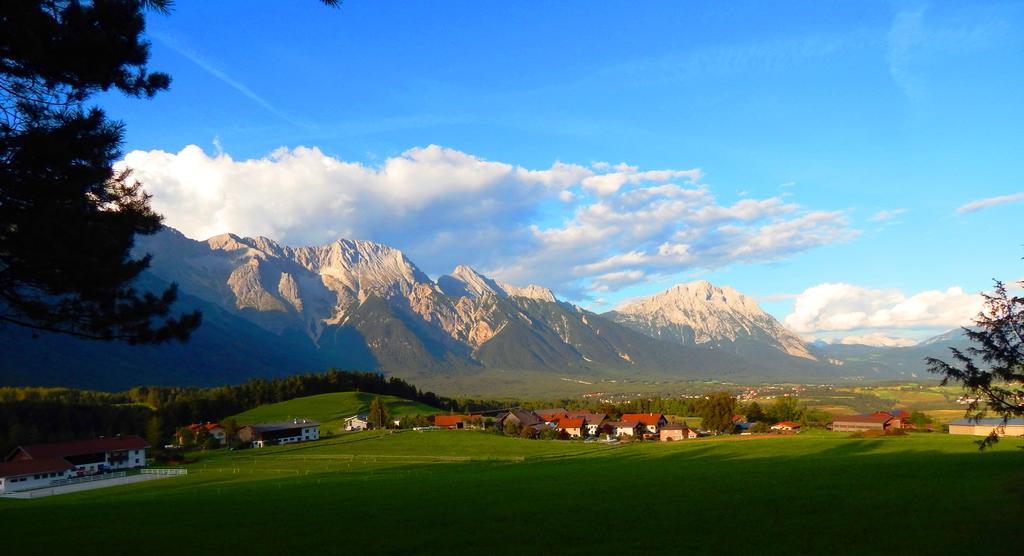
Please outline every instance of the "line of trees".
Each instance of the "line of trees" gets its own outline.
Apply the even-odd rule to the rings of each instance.
[[[460,411],[464,403],[421,390],[401,379],[373,373],[331,370],[323,373],[310,373],[269,380],[257,379],[238,385],[208,388],[172,387],[140,387],[117,393],[77,390],[68,388],[0,387],[0,454],[5,455],[17,445],[121,434],[143,434],[153,447],[168,442],[179,427],[195,422],[218,421],[261,405],[325,393],[355,391],[394,396],[412,400],[444,410]]]

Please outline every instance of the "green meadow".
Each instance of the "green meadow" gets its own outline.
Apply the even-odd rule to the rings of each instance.
[[[35,500],[0,500],[0,517],[9,553],[116,553],[140,550],[155,554],[231,553],[268,554],[370,553],[557,554],[641,554],[651,551],[674,553],[934,553],[1016,552],[1024,541],[1024,454],[1020,440],[1006,440],[990,451],[979,452],[972,438],[922,433],[900,437],[854,438],[842,433],[809,432],[794,436],[708,438],[674,443],[607,444],[508,438],[476,431],[407,431],[340,434],[314,443],[233,452],[221,450],[196,454],[187,476]]]
[[[289,421],[295,418],[306,418],[321,422],[323,434],[337,432],[343,425],[344,419],[356,414],[368,412],[371,401],[378,396],[387,408],[392,417],[399,417],[415,415],[432,415],[438,413],[439,409],[417,402],[392,396],[357,392],[338,392],[298,398],[283,402],[263,405],[231,417],[241,424],[264,423]]]

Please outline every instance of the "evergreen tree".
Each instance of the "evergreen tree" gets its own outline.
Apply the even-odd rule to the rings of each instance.
[[[145,438],[150,447],[155,450],[162,448],[164,444],[164,425],[162,420],[159,416],[154,415],[147,421],[145,433]]]
[[[942,386],[951,382],[960,384],[973,396],[979,398],[983,404],[972,402],[968,407],[968,415],[978,419],[987,412],[992,412],[1002,417],[1005,421],[1011,418],[1024,416],[1024,296],[1010,296],[1003,282],[996,281],[995,292],[985,295],[984,308],[974,322],[974,328],[964,328],[964,334],[976,345],[963,350],[950,347],[953,363],[948,363],[936,358],[926,358],[930,371],[943,376]],[[998,437],[995,432],[981,442],[982,449],[999,441]]]
[[[734,426],[733,420],[736,410],[736,401],[731,393],[723,391],[712,393],[698,403],[697,412],[702,419],[702,427],[712,433],[719,434],[731,432]]]
[[[140,183],[131,179],[131,170],[114,171],[112,165],[121,155],[123,124],[109,120],[103,111],[85,103],[97,93],[115,90],[132,97],[151,97],[169,87],[169,75],[148,70],[149,43],[143,40],[146,10],[168,13],[171,0],[9,0],[0,3],[0,323],[100,340],[121,340],[136,344],[186,340],[202,321],[198,311],[173,317],[170,310],[178,295],[174,283],[158,294],[136,290],[135,279],[149,266],[149,255],[134,259],[131,252],[136,234],[149,235],[161,229],[161,216],[153,211]],[[339,0],[320,0],[329,5],[337,5]]]
[[[383,402],[380,397],[374,397],[370,405],[368,419],[372,426],[379,429],[388,428],[389,422],[389,413],[386,406]]]

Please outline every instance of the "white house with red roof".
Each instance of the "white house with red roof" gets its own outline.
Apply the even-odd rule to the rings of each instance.
[[[136,468],[146,465],[145,450],[149,447],[145,440],[135,435],[129,435],[64,442],[18,446],[0,466],[0,479],[3,485],[1,490],[8,492],[49,486],[52,481],[78,476]]]
[[[660,413],[637,413],[635,414],[622,414],[621,422],[637,422],[643,425],[646,433],[658,435],[660,428],[668,424],[666,417]]]
[[[563,418],[558,421],[557,426],[558,430],[563,431],[571,438],[582,438],[585,432],[586,420],[583,418]]]

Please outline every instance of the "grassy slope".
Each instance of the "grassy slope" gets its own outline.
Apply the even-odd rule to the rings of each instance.
[[[356,392],[342,392],[317,395],[261,406],[234,416],[235,420],[242,424],[289,421],[294,418],[306,418],[318,421],[332,432],[339,422],[355,414],[366,412],[375,394]],[[379,396],[387,406],[390,413],[393,417],[413,415],[434,415],[442,410],[424,404],[392,396]]]
[[[709,439],[674,443],[610,447],[597,444],[511,439],[469,431],[347,434],[317,443],[260,450],[202,454],[188,476],[31,501],[0,500],[0,524],[17,533],[6,540],[12,554],[29,547],[35,553],[100,553],[114,546],[146,546],[151,553],[233,552],[291,554],[334,552],[575,554],[668,552],[797,553],[973,553],[980,545],[993,552],[1016,552],[1024,538],[1018,522],[1024,493],[1024,453],[1016,440],[1005,441],[994,450],[979,453],[971,438],[935,434],[875,439],[853,439],[839,433],[806,433],[793,437]],[[54,523],[75,523],[53,535]],[[207,532],[180,536],[181,531]]]

